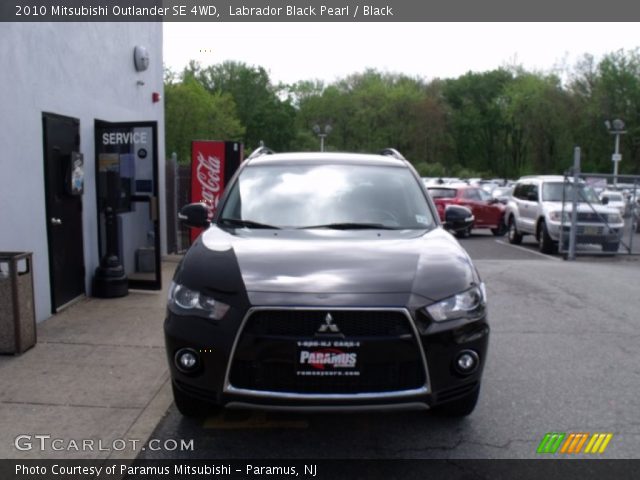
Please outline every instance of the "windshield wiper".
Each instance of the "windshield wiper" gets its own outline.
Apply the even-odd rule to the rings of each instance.
[[[254,228],[269,229],[280,229],[280,227],[270,225],[257,222],[250,220],[234,218],[223,218],[219,220],[218,219],[218,223],[223,223],[235,226],[242,227]]]
[[[318,229],[322,228],[331,229],[343,230],[356,229],[377,229],[394,230],[398,228],[388,226],[378,223],[367,223],[345,222],[342,223],[333,223],[318,225],[300,227],[300,229]]]

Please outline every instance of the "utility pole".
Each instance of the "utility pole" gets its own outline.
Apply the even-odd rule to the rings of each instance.
[[[313,126],[313,130],[316,135],[320,138],[320,151],[324,153],[324,140],[328,135],[331,131],[332,129],[331,125],[327,123],[324,127],[325,128],[322,128],[317,124]]]
[[[605,121],[605,125],[609,131],[609,133],[615,136],[614,152],[612,156],[612,160],[614,164],[613,171],[613,180],[614,186],[617,186],[617,180],[619,165],[620,160],[621,162],[622,156],[620,153],[620,135],[628,133],[624,130],[625,124],[621,119],[616,119],[611,122],[609,120]]]

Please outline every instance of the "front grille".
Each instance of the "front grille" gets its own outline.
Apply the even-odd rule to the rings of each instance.
[[[398,391],[418,388],[425,384],[423,369],[419,361],[401,362],[380,362],[368,364],[367,369],[358,377],[320,377],[308,376],[302,377],[296,376],[293,363],[283,363],[252,360],[252,361],[235,361],[230,383],[236,387],[252,390],[278,392],[292,392],[304,394],[334,394],[338,393],[349,394]]]
[[[594,212],[579,212],[577,216],[578,223],[579,222],[599,223],[603,223],[607,220],[606,215],[602,215]]]
[[[392,311],[363,311],[359,310],[337,311],[311,310],[262,310],[254,313],[245,326],[244,333],[258,335],[289,335],[299,337],[313,337],[325,320],[327,313],[331,314],[334,324],[338,326],[340,333],[348,337],[357,336],[393,336],[411,334],[412,332],[406,316],[402,312]]]
[[[286,310],[258,310],[248,318],[238,340],[232,361],[229,377],[229,384],[237,389],[280,393],[311,394],[353,394],[387,392],[399,392],[424,387],[426,383],[425,367],[420,347],[408,317],[402,311],[366,310]],[[299,354],[302,342],[335,342],[358,343],[357,352],[358,357],[357,368],[350,370],[329,367],[329,371],[340,373],[335,375],[315,375],[318,371],[312,370],[312,375],[300,374]],[[328,312],[341,333],[328,335],[318,334],[318,330],[325,323]]]

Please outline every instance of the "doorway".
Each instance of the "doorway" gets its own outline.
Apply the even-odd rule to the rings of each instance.
[[[85,272],[83,242],[82,204],[83,182],[83,167],[82,156],[79,152],[80,146],[79,119],[43,112],[43,129],[46,223],[48,242],[49,270],[52,313],[55,313],[63,307],[85,293]]]
[[[154,290],[161,290],[160,224],[158,210],[157,122],[108,122],[95,120],[96,153],[96,173],[99,239],[99,249],[101,257],[106,251],[106,230],[105,209],[110,208],[115,212],[118,232],[118,256],[125,270],[130,288]]]

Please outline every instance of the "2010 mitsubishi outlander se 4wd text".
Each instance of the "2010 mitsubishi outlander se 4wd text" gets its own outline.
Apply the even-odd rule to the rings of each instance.
[[[289,409],[293,410],[429,408],[457,417],[471,413],[477,402],[488,343],[485,286],[465,250],[441,227],[436,209],[414,168],[396,151],[388,148],[379,155],[322,153],[252,154],[239,168],[222,197],[210,225],[204,204],[184,206],[180,216],[189,226],[208,226],[180,261],[170,289],[164,330],[176,406],[185,416],[199,416],[220,407]],[[446,221],[455,221],[455,206]]]

